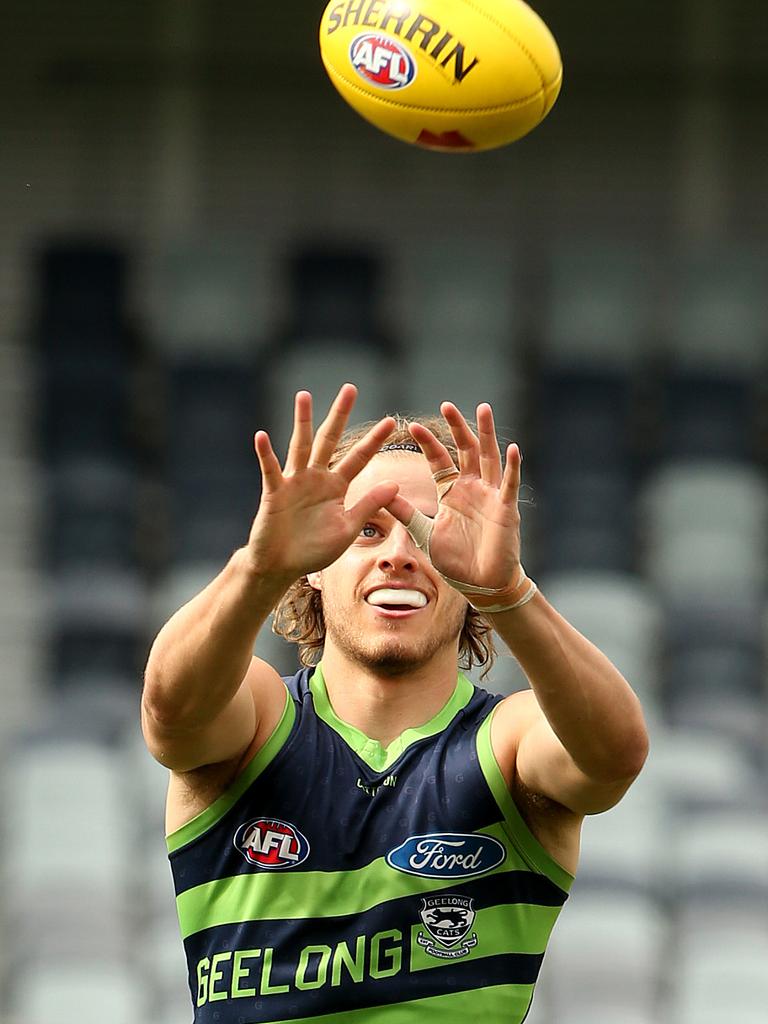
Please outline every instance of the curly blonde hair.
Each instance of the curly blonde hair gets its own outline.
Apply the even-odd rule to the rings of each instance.
[[[305,575],[292,584],[276,607],[272,627],[274,633],[298,645],[300,662],[306,666],[316,665],[320,660],[325,639],[325,625],[321,592],[311,586]],[[459,639],[459,668],[467,670],[477,666],[484,668],[481,677],[485,677],[491,669],[497,655],[493,637],[493,628],[487,618],[468,604],[465,619]],[[417,416],[406,418],[399,414],[394,414],[396,424],[388,438],[383,450],[392,450],[390,446],[411,445],[418,449],[408,429],[409,423],[418,423],[428,428],[445,446],[458,467],[458,455],[453,438],[444,420],[435,416]],[[375,424],[368,422],[347,430],[342,437],[329,463],[332,468]]]

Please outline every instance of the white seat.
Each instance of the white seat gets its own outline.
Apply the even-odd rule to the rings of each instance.
[[[270,299],[273,288],[270,269],[271,264],[263,250],[250,239],[221,236],[217,238],[175,240],[159,257],[158,264],[148,283],[150,328],[157,347],[170,357],[208,356],[237,358],[250,355],[271,326],[270,318],[274,312]]]
[[[165,803],[169,778],[169,770],[158,762],[148,751],[141,730],[139,717],[137,713],[128,724],[122,738],[122,757],[124,765],[125,782],[132,804],[137,812],[137,826],[142,839],[152,844],[163,860],[166,852],[163,840],[164,831]]]
[[[683,367],[714,370],[725,368],[729,372],[754,373],[766,365],[765,335],[768,328],[764,299],[768,275],[765,254],[761,248],[745,246],[725,246],[720,242],[710,250],[700,248],[679,254],[676,260],[677,273],[671,275],[672,300],[666,342],[667,350],[676,364]]]
[[[119,960],[131,950],[135,937],[130,914],[136,909],[119,883],[113,894],[97,886],[63,884],[54,877],[41,882],[34,891],[28,890],[23,898],[23,908],[19,907],[20,900],[16,893],[8,899],[7,925],[13,936],[15,956],[22,962],[33,956],[49,962],[56,962],[63,958],[72,958],[81,962]]]
[[[39,630],[40,621],[44,608],[44,583],[42,578],[37,572],[10,566],[0,561],[0,629],[7,629],[19,639],[19,635],[34,635],[35,627]]]
[[[759,942],[753,934],[740,941],[738,936],[718,937],[714,943],[711,936],[703,937],[695,949],[683,949],[673,975],[673,1019],[676,1024],[687,1024],[702,1020],[714,1021],[718,1019],[742,1023],[756,1018],[759,1010],[764,1021],[768,1004],[768,932]]]
[[[740,999],[735,1000],[722,994],[714,1002],[707,1000],[697,998],[689,1003],[678,1004],[671,1012],[668,1018],[670,1024],[723,1024],[725,1020],[740,1024],[765,1024],[765,1008],[764,1003],[743,1005]]]
[[[580,859],[578,871],[578,884],[589,888],[630,892],[641,890],[649,897],[660,897],[665,894],[666,876],[659,868],[666,842],[666,828],[667,810],[663,787],[653,775],[644,770],[617,806],[604,814],[589,816],[583,824]]]
[[[632,369],[646,358],[651,325],[649,288],[651,257],[638,246],[636,239],[627,243],[615,238],[591,242],[580,239],[556,242],[552,250],[550,292],[543,332],[544,351],[548,364],[595,365],[602,370],[606,368]]]
[[[764,944],[768,923],[763,907],[756,901],[737,901],[730,898],[716,902],[702,902],[697,893],[687,899],[683,897],[676,900],[674,909],[675,925],[675,944],[678,949],[696,948],[715,934],[726,944],[734,936],[740,941],[756,935],[758,944]]]
[[[521,422],[517,411],[521,376],[519,361],[519,333],[513,256],[507,244],[490,247],[485,239],[468,260],[464,238],[408,247],[395,266],[397,290],[406,309],[401,330],[407,342],[403,371],[398,382],[403,410],[411,414],[438,414],[441,401],[450,400],[458,405],[467,417],[474,420],[477,404],[488,401],[493,405],[500,434],[516,434]]]
[[[100,1024],[135,1024],[151,1016],[151,1006],[144,1005],[144,989],[127,969],[110,963],[93,964],[57,962],[48,963],[44,971],[33,969],[20,973],[13,981],[12,1003],[19,1020],[27,1024]]]
[[[529,688],[529,683],[516,659],[512,656],[498,636],[494,638],[498,654],[495,661],[487,675],[483,678],[484,667],[475,666],[465,673],[475,684],[492,693],[497,693],[505,696]]]
[[[285,676],[292,675],[301,668],[298,645],[285,640],[272,631],[272,624],[273,618],[271,615],[264,624],[258,634],[254,650],[254,655],[270,664],[280,674]]]
[[[660,612],[657,600],[645,581],[627,574],[573,571],[554,574],[541,580],[542,591],[555,608],[577,629],[602,650],[623,674],[645,702],[652,702],[657,691],[658,673],[658,646],[660,630]]]
[[[659,636],[660,614],[657,601],[645,582],[638,577],[622,574],[595,572],[571,572],[551,575],[540,582],[550,600],[573,625],[599,645],[605,641],[619,642],[634,650],[640,651],[656,645]]]
[[[154,587],[150,595],[150,616],[152,630],[158,630],[184,605],[208,586],[223,569],[221,564],[205,562],[181,563],[170,569]]]
[[[181,994],[176,994],[168,998],[162,1002],[158,1010],[158,1020],[162,1020],[163,1024],[190,1024],[190,1016],[192,1012],[192,1004],[188,992]]]
[[[508,350],[494,347],[489,339],[477,335],[452,342],[445,338],[438,338],[430,347],[414,342],[404,359],[402,376],[398,382],[400,409],[411,415],[440,415],[440,404],[447,399],[456,404],[468,420],[475,421],[477,406],[484,401],[492,405],[503,455],[508,441],[519,441],[524,451],[525,439],[520,436],[521,420],[519,394],[519,373]]]
[[[270,367],[268,389],[271,410],[268,423],[258,423],[258,427],[267,427],[278,458],[283,464],[293,426],[294,395],[298,390],[307,389],[312,393],[314,426],[318,428],[342,384],[349,381],[358,386],[358,398],[350,418],[350,427],[367,420],[377,420],[392,411],[397,391],[397,376],[393,362],[361,340],[347,340],[312,338],[293,343],[279,361],[274,361]]]
[[[148,978],[152,978],[155,984],[169,999],[175,996],[177,1003],[189,1005],[190,998],[187,980],[187,966],[177,918],[173,901],[167,900],[169,912],[152,920],[143,935],[142,948],[139,959]]]
[[[9,757],[5,772],[6,844],[6,864],[14,883],[7,896],[23,910],[23,902],[39,891],[42,881],[61,891],[78,888],[84,891],[110,893],[116,890],[116,881],[131,876],[132,818],[126,814],[121,762],[118,754],[106,747],[85,741],[53,739],[22,745]]]
[[[466,239],[462,238],[442,238],[437,241],[432,235],[428,242],[408,244],[394,259],[392,275],[395,284],[394,297],[402,302],[404,309],[402,330],[434,351],[445,337],[473,345],[489,336],[495,345],[514,343],[518,336],[516,332],[516,314],[519,301],[515,291],[515,258],[507,240],[496,245],[486,239],[467,259]]]
[[[708,599],[750,602],[760,600],[764,589],[765,575],[764,545],[749,537],[727,530],[692,529],[660,537],[646,549],[645,560],[646,575],[668,601]]]
[[[112,627],[145,630],[147,625],[147,590],[139,572],[95,565],[91,567],[71,569],[57,577],[50,587],[49,611],[58,626],[80,625]]]
[[[643,521],[647,523],[651,542],[664,537],[694,530],[734,533],[750,542],[760,542],[768,523],[768,486],[762,473],[753,467],[729,461],[701,459],[669,463],[661,467],[646,483],[640,501]]]
[[[556,1024],[659,1024],[659,1015],[651,1009],[643,1009],[629,1006],[620,1000],[616,1000],[612,1005],[607,1005],[603,1002],[590,1006],[588,1010],[576,1009],[570,1011],[566,1009],[557,1019]]]
[[[702,811],[678,821],[674,830],[674,840],[671,847],[673,882],[678,892],[689,891],[703,902],[709,899],[719,901],[740,896],[745,902],[754,899],[768,906],[768,822],[757,804],[754,812]]]
[[[546,987],[541,978],[536,987],[534,997],[528,1013],[525,1019],[526,1024],[554,1024],[550,1012],[545,989]]]
[[[759,773],[743,748],[729,739],[686,730],[666,730],[654,737],[651,754],[643,773],[658,781],[672,806],[686,806],[722,804],[730,800],[739,792],[746,795],[759,793],[763,784]]]
[[[221,572],[222,566],[211,563],[196,563],[179,566],[169,572],[152,593],[151,615],[153,628],[158,630],[184,605],[203,590]],[[272,632],[272,617],[270,616],[259,631],[254,650],[255,655],[269,663],[281,674],[293,674],[299,667],[298,648]]]
[[[621,1005],[629,1011],[647,1014],[653,1010],[659,985],[668,926],[665,916],[654,902],[636,894],[590,893],[582,891],[564,911],[554,930],[547,956],[554,1004],[553,1018],[559,1021],[564,1014],[606,1005]]]

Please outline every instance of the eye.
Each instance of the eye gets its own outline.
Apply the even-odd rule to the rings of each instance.
[[[360,536],[366,539],[371,539],[375,538],[378,532],[377,528],[373,525],[367,522],[360,532]]]

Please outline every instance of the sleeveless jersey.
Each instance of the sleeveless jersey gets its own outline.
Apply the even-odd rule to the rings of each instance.
[[[320,668],[303,670],[288,681],[283,717],[270,738],[226,793],[167,839],[189,972],[195,1024],[268,1024],[313,1021],[325,1024],[410,1024],[481,1019],[488,1024],[521,1024],[528,1012],[547,941],[573,879],[537,842],[514,805],[491,749],[490,723],[499,700],[460,675],[452,698],[431,722],[404,733],[386,749],[334,715]]]

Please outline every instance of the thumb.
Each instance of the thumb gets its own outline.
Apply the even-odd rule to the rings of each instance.
[[[361,528],[370,517],[384,507],[389,505],[396,496],[399,486],[396,482],[386,481],[376,485],[362,498],[347,510],[346,515],[347,520],[357,529]]]

